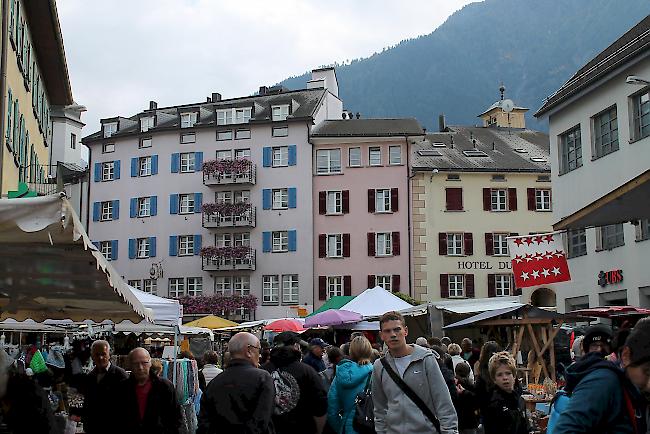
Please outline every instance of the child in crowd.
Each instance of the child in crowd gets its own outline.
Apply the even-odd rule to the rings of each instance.
[[[459,434],[476,434],[479,423],[479,404],[478,399],[474,391],[474,385],[470,376],[471,370],[468,363],[460,363],[456,365],[455,374],[457,385],[457,397],[454,403],[458,417],[459,429]]]

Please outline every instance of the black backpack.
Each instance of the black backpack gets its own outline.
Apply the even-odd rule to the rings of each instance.
[[[376,434],[374,422],[374,406],[372,398],[371,385],[372,371],[368,374],[368,378],[364,390],[358,393],[355,399],[355,413],[353,419],[353,429],[359,434]]]

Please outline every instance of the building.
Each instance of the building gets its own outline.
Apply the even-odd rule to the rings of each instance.
[[[324,121],[315,128],[311,135],[314,151],[313,205],[314,215],[314,302],[317,307],[334,295],[357,295],[364,290],[378,285],[387,290],[409,294],[409,252],[410,246],[408,232],[408,142],[414,138],[422,140],[424,133],[416,119],[355,119],[351,113],[348,118]]]
[[[650,15],[582,67],[544,103],[534,116],[549,119],[552,177],[555,192],[553,212],[556,230],[566,230],[570,269],[572,280],[558,286],[558,309],[563,312],[588,307],[612,305],[630,305],[650,307],[650,268],[646,265],[650,253],[650,233],[648,219],[650,215],[650,111]]]
[[[506,115],[495,115],[493,108],[500,107],[498,102],[480,116],[491,116],[493,120],[483,127],[445,126],[444,116],[440,117],[440,132],[426,135],[426,139],[414,142],[410,148],[411,185],[412,273],[414,298],[429,301],[449,299],[479,298],[520,295],[522,291],[514,287],[507,241],[508,236],[550,232],[552,222],[552,206],[548,136],[543,133],[525,129],[524,109],[515,110]],[[538,306],[555,306],[553,286],[525,288],[522,297]],[[512,125],[521,125],[523,128],[508,128],[508,122]]]
[[[91,152],[91,218],[89,235],[131,285],[162,296],[176,297],[219,294],[229,297],[253,295],[258,300],[257,312],[246,309],[227,309],[222,313],[234,319],[272,318],[294,315],[298,306],[311,311],[313,305],[312,146],[309,140],[312,127],[328,119],[341,119],[342,110],[334,68],[314,70],[305,90],[289,91],[280,87],[261,87],[258,95],[224,100],[217,92],[201,103],[162,108],[152,101],[149,108],[131,117],[116,117],[102,120],[102,130],[82,139]]]
[[[4,3],[7,7],[2,13],[7,25],[7,32],[2,35],[2,52],[0,79],[3,97],[0,101],[0,129],[3,133],[5,146],[0,147],[0,193],[4,195],[11,190],[17,190],[20,182],[36,187],[50,183],[48,172],[50,161],[50,149],[54,146],[51,113],[51,107],[69,105],[73,103],[62,37],[57,12],[55,0],[33,1],[9,0]],[[35,188],[41,192],[48,192]]]

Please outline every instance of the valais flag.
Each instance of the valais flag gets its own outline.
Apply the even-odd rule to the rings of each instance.
[[[567,261],[560,233],[552,233],[550,234],[541,234],[528,236],[510,237],[507,240],[512,262],[512,268],[515,280],[515,286],[519,288],[542,285],[571,280]]]

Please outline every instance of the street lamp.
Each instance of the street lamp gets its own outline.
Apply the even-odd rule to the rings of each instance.
[[[626,84],[645,85],[650,85],[650,81],[634,75],[631,75],[626,78]]]

